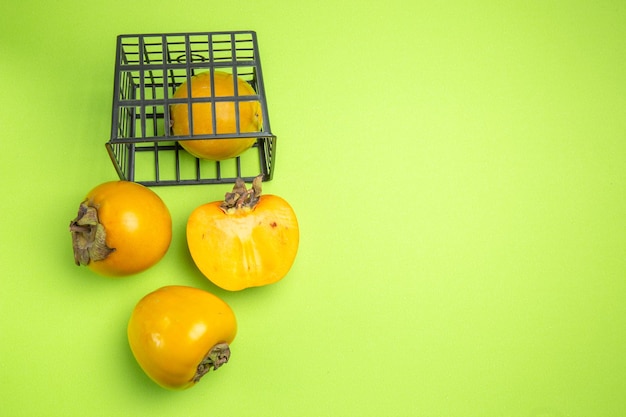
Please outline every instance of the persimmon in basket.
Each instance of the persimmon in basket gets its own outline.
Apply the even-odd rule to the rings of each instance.
[[[215,120],[216,134],[233,134],[233,138],[185,140],[179,141],[180,145],[190,153],[199,158],[211,160],[222,160],[236,157],[254,145],[256,138],[236,138],[238,133],[260,132],[262,126],[263,118],[261,106],[258,100],[241,100],[241,97],[257,95],[251,85],[240,77],[236,77],[232,74],[222,71],[213,71],[213,83],[210,70],[195,75],[191,77],[191,98],[210,97],[235,97],[235,83],[236,83],[238,101],[216,101],[215,106]],[[213,104],[209,102],[195,102],[191,105],[192,111],[193,135],[209,135],[214,134],[213,125]],[[174,135],[181,136],[190,135],[190,128],[189,105],[185,103],[177,103],[170,106],[171,118],[171,126]],[[186,81],[178,87],[173,96],[176,99],[188,97],[188,87]],[[237,116],[236,105],[238,105],[238,121]]]

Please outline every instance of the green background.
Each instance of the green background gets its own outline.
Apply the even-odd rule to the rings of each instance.
[[[530,417],[621,416],[626,409],[626,5],[623,1],[469,1],[427,2],[418,0],[285,2],[276,0],[240,1],[22,1],[5,4],[0,20],[0,119],[2,192],[1,213],[0,414],[8,416],[503,416]],[[184,229],[189,212],[204,202],[221,199],[228,186],[155,187],[172,212],[175,233],[169,252],[157,266],[142,274],[122,280],[107,280],[73,264],[68,225],[84,195],[94,186],[117,177],[103,145],[109,138],[116,35],[130,33],[165,33],[221,30],[257,30],[273,132],[278,136],[277,171],[264,190],[288,199],[298,215],[302,234],[298,257],[288,276],[276,285],[232,294],[216,289],[196,270],[186,248]],[[166,284],[192,285],[218,294],[234,308],[240,324],[230,363],[187,392],[170,392],[157,387],[141,372],[127,346],[125,326],[133,306],[145,294]]]

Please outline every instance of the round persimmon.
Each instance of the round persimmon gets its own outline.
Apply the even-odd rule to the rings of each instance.
[[[224,201],[217,201],[205,204],[195,209],[188,219],[186,231],[188,247],[193,260],[201,272],[212,282],[223,289],[234,291],[275,283],[285,277],[294,262],[299,247],[299,226],[294,210],[283,198],[275,195],[261,195],[261,176],[254,180],[252,188],[247,190],[244,182],[238,178],[232,192],[227,193]]]
[[[208,97],[233,97],[232,101],[219,101],[215,103],[215,134],[231,134],[257,132],[261,129],[263,117],[259,101],[235,101],[235,82],[237,86],[237,97],[257,95],[251,85],[241,78],[222,71],[213,71],[213,81],[210,70],[194,75],[191,79],[191,98]],[[256,138],[228,138],[220,139],[179,140],[180,145],[195,157],[211,160],[223,160],[237,156],[254,145]],[[204,102],[196,102],[191,105],[192,111],[193,131],[191,135],[210,135],[214,133],[212,103]],[[170,106],[172,129],[174,135],[181,136],[190,135],[190,129],[189,105],[185,103],[177,103]],[[188,98],[188,89],[187,82],[183,82],[174,93],[173,98]],[[238,102],[238,113],[235,107]]]
[[[128,322],[127,333],[130,348],[142,370],[155,382],[164,388],[176,390],[191,388],[211,369],[216,370],[230,359],[230,345],[236,336],[237,324],[233,311],[223,300],[208,292],[195,288],[183,286],[165,286],[143,297],[136,305]]]
[[[111,277],[119,277],[135,274],[145,270],[156,264],[167,253],[172,237],[172,220],[168,208],[157,194],[145,186],[130,181],[111,181],[99,185],[90,191],[79,207],[77,217],[70,223],[73,245],[75,264],[86,266],[98,274]]]

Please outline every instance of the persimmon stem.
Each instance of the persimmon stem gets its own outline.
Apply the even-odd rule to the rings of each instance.
[[[192,382],[196,383],[207,373],[212,369],[216,370],[220,367],[228,362],[231,353],[228,343],[219,343],[212,347],[197,367],[196,373],[192,379]]]
[[[245,182],[241,178],[237,178],[232,191],[225,194],[225,198],[220,207],[225,213],[238,209],[244,208],[253,209],[258,202],[262,191],[262,182],[263,176],[259,175],[253,179],[251,188],[247,190]]]
[[[106,233],[103,225],[99,222],[97,208],[91,205],[85,200],[80,204],[77,216],[70,224],[69,229],[72,235],[73,252],[76,265],[87,265],[92,261],[97,261],[102,260],[109,256],[116,249],[110,248],[106,245]]]

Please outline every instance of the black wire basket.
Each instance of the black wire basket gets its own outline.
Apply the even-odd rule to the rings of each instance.
[[[272,180],[276,155],[276,136],[271,133],[270,123],[256,34],[253,30],[227,32],[205,32],[160,34],[119,35],[117,40],[111,137],[106,147],[120,179],[136,182],[148,186],[233,183],[238,177],[248,181],[262,173],[264,181]],[[198,100],[205,102],[254,100],[259,102],[263,116],[262,126],[258,132],[222,134],[218,133],[182,136],[174,135],[170,126],[170,105],[184,101],[191,109],[191,103]],[[177,87],[194,75],[206,71],[221,71],[230,73],[248,82],[256,94],[238,97],[236,88],[233,96],[219,97],[173,99]],[[213,161],[196,158],[182,148],[178,140],[222,139],[236,140],[256,138],[252,147],[239,156],[221,161]]]

